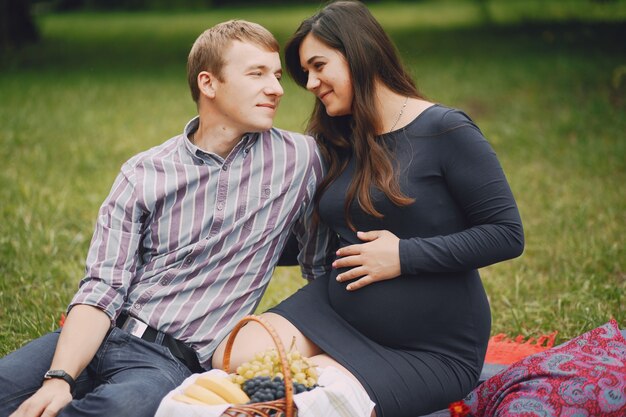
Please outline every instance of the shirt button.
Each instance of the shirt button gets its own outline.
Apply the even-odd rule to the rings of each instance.
[[[220,202],[219,204],[218,202],[217,208],[219,211],[223,210],[224,204]]]
[[[224,164],[222,168],[224,171],[227,171],[228,167],[228,165]]]
[[[135,303],[133,307],[137,310],[140,310],[142,307],[143,306],[139,303]]]
[[[185,260],[185,264],[187,265],[189,265],[193,262],[193,258],[188,258]]]

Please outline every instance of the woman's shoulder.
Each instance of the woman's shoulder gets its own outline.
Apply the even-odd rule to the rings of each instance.
[[[473,121],[466,113],[461,110],[440,104],[434,104],[427,108],[414,119],[407,127],[408,133],[417,136],[431,137],[440,136],[444,134],[455,130],[459,128],[469,126],[477,128],[476,124]]]

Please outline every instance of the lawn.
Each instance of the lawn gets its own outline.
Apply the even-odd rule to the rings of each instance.
[[[370,7],[397,43],[421,90],[432,100],[463,109],[478,123],[498,154],[518,202],[526,232],[526,251],[520,258],[481,270],[491,302],[494,333],[531,336],[558,330],[561,342],[614,318],[626,327],[626,43],[626,5],[624,1],[598,2],[571,0],[544,5],[539,1],[490,1],[488,14],[478,7],[479,2],[430,1],[400,4],[377,3]],[[185,66],[188,49],[201,30],[219,21],[236,17],[257,21],[272,30],[283,43],[313,6],[271,9],[255,8],[168,13],[102,13],[44,14],[37,17],[44,38],[39,44],[0,56],[0,316],[0,357],[55,326],[80,281],[96,214],[121,164],[134,154],[179,133],[196,111],[186,85]],[[275,125],[302,132],[313,100],[288,80],[284,82],[286,92]],[[259,308],[267,308],[303,285],[297,268],[279,268]]]

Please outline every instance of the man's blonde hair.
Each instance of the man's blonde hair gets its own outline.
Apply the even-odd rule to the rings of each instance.
[[[253,43],[272,52],[279,52],[280,47],[276,39],[269,31],[259,24],[242,20],[230,20],[218,24],[206,30],[197,38],[192,47],[188,57],[187,69],[188,81],[193,100],[197,103],[200,96],[200,92],[197,82],[198,74],[203,71],[209,71],[221,80],[223,76],[221,72],[225,63],[223,58],[224,52],[230,45],[231,41],[237,41]]]

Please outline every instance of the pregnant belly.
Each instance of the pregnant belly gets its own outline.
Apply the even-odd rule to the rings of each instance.
[[[335,278],[337,274],[344,271],[337,271],[331,275],[329,282],[329,297],[332,307],[349,323],[356,329],[378,343],[389,346],[420,348],[429,345],[431,341],[440,340],[441,335],[453,336],[456,328],[463,332],[472,325],[471,321],[478,318],[482,320],[489,318],[489,308],[477,271],[451,274],[426,274],[418,276],[405,275],[390,280],[377,282],[355,291],[346,291],[346,283],[338,283]]]

